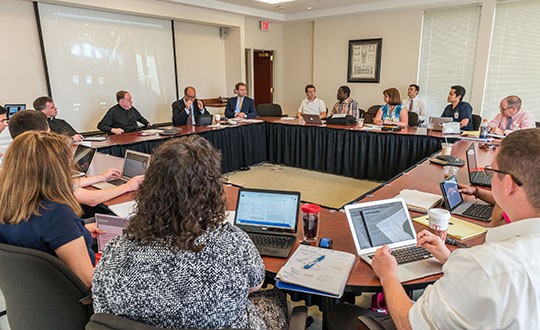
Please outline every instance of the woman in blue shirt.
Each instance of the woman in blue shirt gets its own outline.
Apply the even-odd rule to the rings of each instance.
[[[0,204],[2,208],[0,215],[0,242],[40,250],[56,256],[68,266],[89,288],[94,271],[95,255],[91,249],[92,237],[90,230],[95,234],[99,231],[92,225],[88,230],[80,217],[82,210],[73,193],[71,152],[66,138],[55,133],[31,131],[17,136],[6,152],[0,175]]]
[[[373,122],[377,125],[389,124],[393,124],[397,125],[401,127],[408,127],[408,110],[401,102],[400,94],[398,90],[394,88],[390,88],[383,91],[383,93],[385,104],[378,111]]]

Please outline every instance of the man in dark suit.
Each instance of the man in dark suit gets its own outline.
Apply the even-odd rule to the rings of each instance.
[[[183,98],[172,103],[172,121],[174,126],[191,125],[196,125],[199,121],[199,117],[203,115],[211,115],[206,109],[203,102],[196,98],[196,90],[193,86],[189,86],[184,89],[184,94]]]
[[[33,106],[35,110],[39,110],[46,115],[51,132],[52,131],[56,133],[65,135],[70,137],[76,142],[80,142],[83,140],[83,136],[79,134],[70,124],[65,121],[61,119],[56,118],[58,110],[52,98],[48,96],[43,96],[38,98],[33,102]]]
[[[254,118],[258,115],[255,107],[254,100],[246,96],[247,94],[247,88],[246,83],[240,82],[235,85],[235,92],[237,95],[237,97],[232,97],[228,100],[225,111],[225,116],[229,118]]]

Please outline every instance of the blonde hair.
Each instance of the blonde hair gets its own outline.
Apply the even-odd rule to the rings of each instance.
[[[43,201],[47,200],[68,206],[78,215],[82,215],[82,210],[73,193],[71,152],[68,145],[68,138],[57,134],[46,132],[28,131],[15,138],[5,154],[2,169],[0,173],[0,204],[2,208],[0,215],[0,223],[15,224],[28,220],[32,215],[40,215],[39,209]]]

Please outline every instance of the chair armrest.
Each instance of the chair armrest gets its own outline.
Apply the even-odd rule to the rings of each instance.
[[[305,330],[306,328],[307,316],[307,310],[308,310],[306,306],[298,306],[293,309],[290,319],[289,326],[289,330]]]
[[[359,328],[359,329],[378,330],[386,330],[381,325],[372,318],[370,316],[366,316],[364,315],[358,317],[359,322],[364,326],[364,328],[360,327]]]
[[[79,299],[79,302],[83,305],[91,305],[93,304],[93,300],[92,295],[90,292],[89,294]]]

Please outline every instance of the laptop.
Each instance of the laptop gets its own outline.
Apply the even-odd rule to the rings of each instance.
[[[101,214],[95,213],[96,226],[102,230],[106,232],[97,236],[98,252],[102,253],[107,243],[112,239],[118,236],[123,234],[126,227],[128,223],[128,219],[116,216],[110,215]]]
[[[440,183],[442,193],[445,204],[452,214],[459,215],[483,221],[490,221],[493,210],[493,206],[482,202],[468,202],[464,201],[463,197],[459,190],[457,179],[455,176],[451,176]]]
[[[488,176],[482,169],[478,167],[475,147],[473,142],[467,150],[466,154],[467,166],[469,178],[469,182],[474,185],[482,186],[487,187],[491,187],[491,183],[492,177]]]
[[[73,157],[75,168],[75,174],[71,177],[78,177],[86,175],[87,172],[90,167],[92,161],[97,149],[80,144],[79,143]]]
[[[126,150],[123,166],[122,175],[120,179],[115,180],[108,182],[102,182],[94,184],[91,186],[101,189],[111,189],[115,187],[126,183],[132,178],[139,175],[143,175],[145,171],[148,166],[151,156],[148,154],[134,151],[130,149]]]
[[[425,249],[416,247],[417,242],[416,233],[405,202],[402,198],[389,199],[371,202],[352,204],[345,206],[345,211],[356,248],[358,256],[370,265],[376,250],[385,244],[389,246],[398,263],[397,271],[400,281],[404,282],[424,277],[442,272],[442,265]]]
[[[6,104],[5,103],[4,108],[8,111],[7,116],[8,119],[13,115],[18,112],[26,109],[26,104]]]
[[[453,118],[449,117],[429,117],[429,124],[432,128],[432,130],[437,131],[442,131],[443,127],[442,125],[443,123],[452,122],[453,120]]]
[[[212,125],[213,117],[213,115],[209,114],[203,114],[205,115],[200,115],[200,116],[196,118],[196,121],[195,126],[207,126]]]
[[[323,125],[320,115],[312,114],[305,114],[303,113],[301,114],[304,120],[306,125]]]
[[[255,189],[241,188],[238,193],[234,224],[246,232],[250,237],[261,255],[274,257],[287,258],[294,244],[298,227],[298,220],[300,201],[300,192]]]

